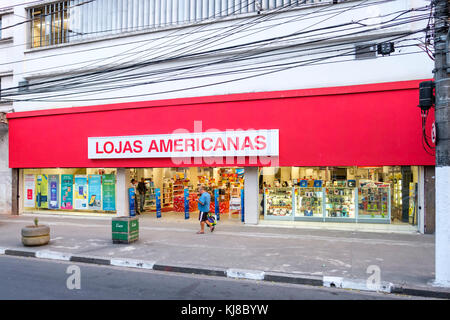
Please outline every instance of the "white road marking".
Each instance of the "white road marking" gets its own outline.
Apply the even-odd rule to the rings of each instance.
[[[114,266],[129,267],[145,269],[153,269],[155,262],[151,261],[138,260],[132,259],[111,259],[110,263]]]
[[[71,256],[71,255],[65,253],[47,250],[39,250],[41,251],[36,251],[36,257],[39,258],[49,259],[56,260],[62,260],[69,261]]]
[[[265,272],[263,271],[236,269],[227,269],[226,271],[227,277],[234,278],[238,278],[254,280],[263,280],[264,278]]]
[[[127,247],[119,249],[119,251],[124,252],[128,251],[132,251],[136,249],[135,247],[131,246],[127,246]]]

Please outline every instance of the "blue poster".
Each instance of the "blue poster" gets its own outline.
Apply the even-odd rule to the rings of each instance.
[[[321,188],[323,183],[322,184],[322,180],[314,180],[314,187],[317,188]]]
[[[155,188],[155,193],[156,211],[156,216],[157,218],[161,218],[161,193],[160,188]]]
[[[184,190],[184,203],[185,219],[189,219],[189,190],[190,189],[186,188]]]
[[[241,222],[244,222],[245,221],[244,216],[245,211],[244,208],[245,208],[244,203],[244,189],[241,189]]]
[[[220,219],[220,215],[219,198],[219,189],[214,189],[214,204],[216,219],[216,221],[219,221]]]
[[[300,183],[300,187],[307,187],[308,185],[308,181],[306,180],[301,180]]]
[[[48,205],[49,209],[58,209],[59,207],[58,203],[59,197],[59,191],[58,193],[59,185],[59,175],[50,175],[48,176],[49,184],[49,201]]]
[[[129,206],[129,215],[131,216],[135,216],[136,212],[135,199],[135,192],[134,188],[128,188],[128,192]]]
[[[88,176],[88,195],[89,193],[88,201],[88,205],[89,209],[94,210],[101,210],[101,176],[99,175],[93,174]]]
[[[75,209],[88,209],[87,190],[87,176],[85,175],[75,175],[75,179],[74,196]]]

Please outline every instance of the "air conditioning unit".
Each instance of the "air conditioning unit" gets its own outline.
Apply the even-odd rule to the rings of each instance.
[[[0,124],[5,124],[7,123],[6,114],[5,112],[0,112]]]
[[[18,84],[18,91],[21,92],[28,91],[29,89],[29,81],[25,80],[26,81],[19,81]]]

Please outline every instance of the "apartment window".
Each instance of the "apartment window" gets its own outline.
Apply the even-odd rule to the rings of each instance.
[[[29,10],[31,22],[31,43],[32,47],[39,47],[58,44],[68,42],[68,12],[69,0],[50,4],[33,8]]]
[[[89,38],[135,31],[169,27],[177,25],[198,23],[202,21],[221,18],[236,15],[283,9],[286,10],[306,4],[328,2],[332,3],[333,0],[310,0],[306,1],[281,0],[145,0],[65,0],[28,9],[31,22],[31,39],[32,47],[39,47],[74,41],[84,40]]]

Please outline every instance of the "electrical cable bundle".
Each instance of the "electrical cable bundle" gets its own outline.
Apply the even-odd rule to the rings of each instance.
[[[251,23],[234,25],[225,31],[219,29],[216,34],[181,47],[179,43],[170,45],[169,41],[176,42],[176,37],[151,50],[142,50],[137,52],[145,54],[136,57],[136,51],[128,50],[130,55],[135,55],[133,60],[118,64],[124,57],[117,59],[115,63],[103,66],[98,70],[86,70],[87,66],[93,67],[96,63],[71,70],[73,75],[46,80],[31,82],[26,91],[19,91],[19,87],[6,88],[2,90],[2,99],[6,98],[11,101],[48,101],[52,102],[105,100],[154,95],[193,89],[247,79],[295,68],[328,63],[335,63],[353,60],[343,58],[354,55],[354,45],[358,43],[348,38],[359,36],[366,36],[367,40],[381,42],[391,41],[397,44],[407,42],[398,48],[418,46],[417,42],[420,38],[411,36],[427,32],[427,28],[397,32],[391,35],[379,34],[381,30],[388,30],[404,25],[429,20],[429,15],[419,12],[429,10],[431,6],[426,6],[387,14],[395,17],[378,24],[368,24],[363,22],[374,17],[307,30],[338,15],[368,4],[367,0],[346,8],[339,8],[333,16],[324,19],[309,26],[285,35],[228,46],[223,45],[233,40],[221,41],[263,21],[274,18],[278,12],[286,12],[287,6],[283,6],[269,15],[256,16]],[[242,77],[184,87],[138,95],[76,99],[69,97],[120,90],[128,88],[183,80],[204,79],[215,76],[223,77],[244,74]],[[328,5],[306,14],[302,13],[302,22],[308,14],[314,17],[326,11],[333,13],[330,8],[336,5]],[[124,54],[123,52],[113,56],[93,61],[104,61]],[[168,62],[175,62],[181,65],[164,67]],[[189,63],[189,60],[203,58],[201,62]],[[410,17],[403,16],[414,11],[419,13]],[[200,26],[191,30],[192,34],[205,26]],[[250,34],[265,31],[264,27]],[[402,53],[405,54],[416,54],[422,51]],[[218,43],[221,47],[211,48]],[[51,99],[63,96],[64,99]],[[9,97],[21,97],[15,100]],[[390,1],[384,0],[379,3]],[[327,37],[317,38],[324,35]]]
[[[426,126],[429,110],[430,109],[425,110],[421,109],[422,129],[422,144],[424,149],[429,155],[434,156],[435,156],[435,146],[432,146],[429,140],[432,140],[432,138],[426,134]]]

